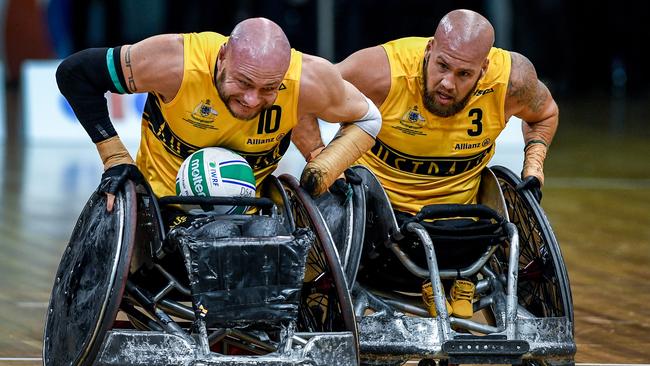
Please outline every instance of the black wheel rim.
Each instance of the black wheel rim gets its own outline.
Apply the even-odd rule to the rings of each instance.
[[[309,252],[306,262],[306,273],[301,296],[302,298],[298,321],[298,326],[300,330],[312,332],[337,331],[343,331],[347,330],[342,314],[342,309],[337,294],[336,282],[324,253],[321,241],[318,237]],[[310,220],[308,214],[290,191],[289,195],[297,227],[310,227]]]

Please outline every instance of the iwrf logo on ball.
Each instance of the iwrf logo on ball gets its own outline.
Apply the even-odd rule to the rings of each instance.
[[[210,174],[209,175],[211,178],[211,182],[213,186],[219,186],[220,182],[219,173],[217,169],[217,164],[213,162],[209,162],[210,171],[209,169]]]

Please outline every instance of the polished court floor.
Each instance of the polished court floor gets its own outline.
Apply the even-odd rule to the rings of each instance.
[[[647,116],[649,101],[628,104],[624,119],[618,118],[613,122],[607,100],[594,101],[572,101],[561,103],[561,126],[547,161],[547,185],[544,190],[543,205],[561,244],[573,290],[578,350],[576,361],[582,363],[650,363],[650,129],[643,118]],[[80,210],[97,183],[100,174],[99,161],[92,146],[35,146],[20,142],[18,136],[20,118],[9,105],[9,136],[0,149],[0,365],[40,365],[43,322],[54,273]]]

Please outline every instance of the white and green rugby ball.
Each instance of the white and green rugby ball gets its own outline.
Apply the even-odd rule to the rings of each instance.
[[[218,147],[209,147],[197,151],[190,155],[182,164],[177,174],[176,181],[176,195],[181,196],[192,196],[249,197],[255,197],[256,183],[253,171],[245,159],[239,155],[227,149]],[[248,206],[219,206],[215,205],[213,210],[207,213],[212,214],[242,214],[246,212]],[[184,209],[192,214],[206,213],[198,206],[186,205]]]

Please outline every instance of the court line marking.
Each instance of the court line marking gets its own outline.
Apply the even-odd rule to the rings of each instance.
[[[42,358],[38,358],[20,357],[0,357],[0,361],[42,361]]]
[[[16,302],[16,306],[22,308],[47,308],[49,304],[47,302],[33,301],[18,301],[20,302]]]
[[[575,188],[598,189],[629,189],[633,190],[638,189],[645,189],[650,188],[650,179],[616,178],[600,178],[578,177],[548,177],[546,181],[546,186],[554,188]]]

